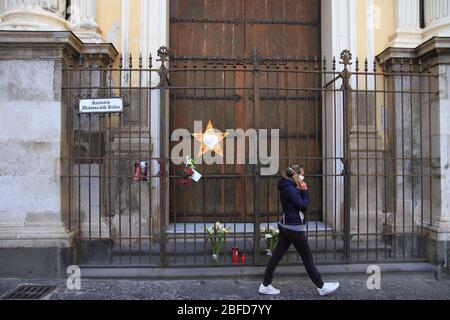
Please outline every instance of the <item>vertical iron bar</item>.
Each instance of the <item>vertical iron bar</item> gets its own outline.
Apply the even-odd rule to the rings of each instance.
[[[378,261],[378,140],[379,139],[375,138],[375,260]],[[377,98],[377,67],[376,60],[374,60],[373,67],[373,73],[374,80],[373,84],[374,98],[374,106],[375,128],[375,132],[378,136],[378,131]]]
[[[400,61],[400,66],[401,88],[401,110],[402,118],[401,122],[402,138],[402,162],[401,160],[402,166],[402,254],[403,260],[405,257],[405,204],[406,206],[405,197],[405,129],[404,124],[405,126],[404,103],[404,78],[403,71],[404,73],[403,64],[403,58]]]
[[[69,176],[69,191],[68,198],[69,196],[68,221],[68,227],[71,232],[72,230],[72,200],[73,202],[72,187],[73,179],[72,172],[72,168],[74,141],[73,118],[73,111],[74,109],[72,105],[72,54],[69,55],[68,70],[67,74],[68,78],[68,83],[69,87],[68,94],[66,89],[66,93],[67,99],[66,97],[67,108],[65,112],[68,123],[69,128],[66,134],[70,133],[69,160],[68,174]]]
[[[107,149],[108,155],[108,168],[107,172],[108,178],[108,218],[109,238],[112,239],[112,216],[113,218],[112,211],[112,187],[111,189],[112,181],[112,161],[113,153],[110,147]],[[113,73],[112,69],[113,65],[113,60],[111,56],[109,59],[108,71],[107,75],[109,75],[109,96],[112,97],[112,81]],[[112,135],[112,118],[111,114],[108,114],[108,136]],[[109,263],[112,264],[112,255],[110,255],[110,259]]]
[[[119,127],[118,131],[119,151],[118,155],[120,165],[117,167],[122,168],[122,170],[119,170],[119,180],[118,178],[119,191],[118,203],[119,217],[119,264],[122,264],[122,183],[123,179],[121,171],[122,171],[123,167],[128,168],[127,166],[123,166],[123,162],[125,158],[122,153],[122,126],[123,122],[122,113],[119,113]],[[123,98],[123,57],[121,53],[119,64],[119,96]]]
[[[414,160],[414,149],[413,116],[413,79],[412,75],[414,71],[413,68],[413,62],[411,58],[409,63],[410,68],[409,72],[410,72],[409,78],[410,96],[410,123],[411,129],[410,127],[411,133],[410,131],[411,136],[410,140],[411,156],[410,162],[411,182],[411,212],[412,210],[411,217],[411,228],[409,237],[411,237],[411,255],[414,251],[414,235],[415,231],[414,224],[415,208],[414,210],[415,205],[414,196],[414,183],[415,179]]]
[[[419,92],[420,90],[419,99],[419,129],[420,137],[419,135],[420,147],[420,163],[421,165],[420,172],[421,204],[420,237],[421,243],[421,247],[419,258],[423,258],[424,246],[424,236],[423,232],[424,224],[424,181],[423,179],[424,175],[424,171],[423,167],[424,163],[423,144],[423,128],[422,117],[423,107],[422,103],[423,93],[423,76],[422,63],[419,59]]]
[[[160,160],[159,158],[160,170],[159,174],[160,176],[160,238],[161,243],[160,244],[161,264],[163,267],[167,266],[166,253],[166,216],[167,212],[166,199],[167,171],[166,138],[166,121],[167,105],[166,107],[168,89],[167,86],[167,70],[165,63],[168,59],[168,53],[166,48],[164,46],[158,50],[158,54],[160,57],[161,65],[159,70],[160,78],[160,151]]]
[[[197,221],[195,217],[194,222],[194,250],[194,264],[197,264]],[[197,86],[196,82],[197,74],[197,66],[198,65],[194,64],[192,74],[193,72],[193,96],[196,97],[197,95]],[[175,116],[175,111],[174,113],[174,118]],[[174,128],[175,130],[175,125]]]
[[[369,90],[370,90],[369,86],[368,77],[369,77],[368,72],[369,72],[368,65],[368,59],[365,57],[364,79],[365,77],[365,111],[366,133],[366,174],[365,172],[366,178],[366,208],[367,206],[366,215],[366,260],[369,260],[369,219],[370,211],[369,188],[369,181],[370,177],[369,172],[369,160],[370,162],[369,145],[368,135],[369,129],[369,115],[368,111],[369,105]]]
[[[348,263],[350,259],[350,204],[349,197],[350,193],[349,168],[350,157],[349,148],[349,126],[351,122],[349,124],[349,119],[351,104],[350,95],[353,93],[349,82],[351,74],[347,67],[350,64],[351,56],[349,52],[344,55],[344,69],[342,73],[343,87],[343,120],[344,134],[343,141],[344,157],[343,162],[344,168],[343,172],[344,176],[344,220],[345,224],[344,247],[344,257]]]
[[[334,201],[334,212],[333,216],[334,220],[334,225],[337,229],[338,222],[337,221],[338,208],[337,189],[337,180],[338,182],[337,175],[337,163],[338,159],[337,154],[337,111],[338,103],[337,105],[336,87],[336,83],[337,82],[333,81],[333,125],[334,123],[333,129],[334,133],[333,138],[333,149],[332,147],[333,155],[333,162],[334,196],[333,203]],[[336,60],[333,56],[332,65],[332,74],[334,79],[338,73],[336,70]],[[337,258],[337,244],[336,237],[334,237],[334,245],[333,249],[334,255],[334,260],[338,259]]]
[[[89,210],[88,208],[89,216],[89,241],[92,241],[92,215],[91,188],[91,182],[92,184],[91,176],[92,170],[91,166],[92,146],[92,114],[89,114],[88,117],[89,121],[88,138],[88,175],[88,192],[89,190],[88,200]],[[88,94],[89,98],[92,98],[92,53],[89,57],[88,67],[89,77],[89,92]]]
[[[129,263],[132,264],[132,187],[133,175],[132,173],[134,168],[132,155],[134,156],[131,136],[132,134],[132,111],[133,105],[132,74],[133,68],[132,59],[132,55],[130,52],[129,57],[129,63],[128,67],[129,71],[128,87],[129,99],[130,102],[128,118],[128,152],[127,159],[128,163],[127,165],[127,169],[130,167],[130,170],[127,170],[128,181],[128,212],[129,216],[128,221],[128,251]]]
[[[315,122],[315,144],[316,148],[313,154],[314,156],[312,161],[314,170],[321,167],[317,165],[318,161],[320,147],[319,142],[319,118],[318,95],[318,90],[312,91],[314,98],[314,103],[313,108],[314,106]],[[318,83],[317,79],[317,74],[319,69],[317,57],[314,57],[314,63],[312,75],[313,75],[313,79],[312,83],[313,83],[312,89],[316,89],[317,83]],[[318,213],[315,220],[316,230],[316,236],[315,234],[316,242],[316,260],[318,259],[319,245],[318,239],[319,235],[318,226],[320,217]],[[322,180],[319,176],[319,170],[317,170],[317,176],[315,172],[311,179],[317,183],[315,188],[316,192],[320,190],[320,183]],[[316,210],[319,210],[318,206]]]
[[[78,145],[77,143],[78,148],[78,152],[76,153],[77,157],[78,169],[78,232],[82,238],[83,234],[81,226],[81,184],[82,183],[81,176],[81,128],[81,114],[78,109],[77,115],[78,117]],[[81,100],[82,92],[82,74],[83,60],[83,56],[80,52],[78,76],[79,93],[78,96]]]
[[[152,131],[152,98],[153,84],[152,75],[153,61],[151,53],[149,55],[149,64],[148,77],[147,82],[150,87],[147,93],[148,101],[148,129],[150,134],[149,141],[150,148],[149,153],[149,187],[148,191],[149,199],[148,205],[149,219],[148,223],[149,225],[149,240],[148,238],[149,250],[148,252],[149,256],[149,264],[152,264],[153,242],[153,214],[152,210],[153,206],[152,187],[153,182],[154,178],[152,173],[153,155],[154,150],[153,146],[151,133]]]
[[[324,202],[322,205],[325,225],[326,230],[325,233],[324,259],[326,263],[327,261],[328,247],[327,249],[328,241],[328,200],[329,202],[328,193],[328,166],[329,156],[327,146],[328,131],[327,110],[327,96],[328,90],[325,86],[325,90],[322,95],[322,106],[323,132],[323,136],[322,147],[324,156],[324,167],[323,171],[325,180],[323,184],[324,186],[324,198],[322,198]],[[325,85],[327,82],[326,71],[327,73],[326,59],[324,56],[322,64],[322,85]]]
[[[139,59],[139,66],[138,64],[139,69],[138,73],[139,83],[139,88],[138,92],[139,96],[139,114],[138,119],[139,117],[138,128],[138,152],[139,162],[143,161],[142,156],[141,148],[142,118],[142,110],[143,106],[142,95],[142,75],[143,61],[142,54],[140,54]],[[139,191],[138,200],[138,229],[139,227],[138,234],[138,256],[139,264],[141,263],[141,259],[142,241],[142,214],[141,209],[142,211],[141,204],[141,182],[139,182],[138,187],[138,193]],[[148,161],[147,164],[147,172],[144,172],[148,175]],[[144,180],[149,178],[148,177],[144,177]],[[146,158],[147,161],[147,157]]]
[[[383,156],[384,162],[383,160],[384,170],[384,192],[383,190],[384,196],[384,223],[387,224],[387,211],[388,213],[387,195],[388,191],[387,186],[387,182],[388,178],[387,174],[388,156],[388,133],[387,128],[388,124],[387,121],[387,117],[388,109],[386,96],[388,88],[386,82],[386,66],[384,60],[382,63],[382,73],[381,71],[383,82],[383,106],[384,110],[382,122],[384,131],[383,152]],[[383,235],[384,245],[384,259],[387,260],[387,235]]]
[[[397,170],[398,172],[398,162],[399,160],[397,154],[398,150],[397,135],[397,125],[396,127],[397,119],[397,107],[398,99],[396,79],[398,77],[398,73],[392,77],[393,101],[394,101],[393,105],[392,130],[393,134],[392,141],[392,153],[391,157],[393,161],[393,190],[394,195],[393,206],[393,212],[394,210],[393,219],[393,231],[391,235],[393,246],[393,255],[394,259],[396,258],[397,244],[396,238],[397,234],[397,190],[397,180],[399,176]],[[392,71],[394,71],[395,65],[394,60],[393,62]]]
[[[205,190],[206,176],[205,179],[202,179],[202,214],[204,238],[204,246],[203,250],[204,260],[204,264],[208,263],[207,262],[207,256],[206,249],[208,240],[206,228],[207,228],[206,223],[207,223],[206,218],[205,194]],[[207,81],[206,82],[207,68],[205,64],[203,66],[203,70],[202,74],[203,76],[203,80],[202,84],[204,88],[203,91],[203,96],[207,96],[206,93],[206,89],[205,89]],[[202,107],[202,119],[206,119],[206,107],[204,104]]]
[[[430,217],[429,225],[431,226],[433,225],[432,214],[433,207],[432,202],[432,193],[433,187],[432,189],[433,181],[433,160],[432,137],[432,122],[431,115],[432,117],[431,109],[432,111],[431,94],[431,80],[433,76],[431,74],[431,65],[429,64],[427,65],[428,81],[428,123],[429,151],[429,182],[430,190],[429,188],[430,200],[429,199],[430,206],[430,210],[429,219]]]
[[[356,151],[357,173],[356,171],[357,179],[357,236],[357,242],[356,259],[359,260],[360,258],[360,207],[361,209],[360,200],[360,151],[359,153],[360,147],[360,137],[359,122],[358,124],[359,118],[359,108],[360,110],[359,97],[359,59],[357,56],[356,61],[356,70],[355,68],[356,74],[356,123],[357,127],[356,134],[356,141],[357,139],[356,145],[357,153]]]
[[[260,257],[260,229],[259,225],[260,197],[260,168],[259,157],[256,158],[255,172],[254,183],[255,183],[254,188],[255,192],[254,193],[254,264],[259,265],[261,260]],[[260,72],[258,62],[257,52],[254,48],[253,75],[253,87],[254,109],[254,121],[255,129],[259,129],[260,119]]]

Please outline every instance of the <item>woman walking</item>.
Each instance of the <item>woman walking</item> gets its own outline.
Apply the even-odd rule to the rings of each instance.
[[[294,164],[289,166],[286,172],[287,177],[283,177],[279,182],[278,186],[283,212],[278,225],[279,231],[279,237],[277,245],[270,260],[269,261],[265,273],[264,280],[259,289],[259,293],[267,295],[277,295],[281,291],[272,287],[272,282],[275,269],[289,248],[292,243],[295,246],[302,260],[309,277],[316,286],[320,295],[323,296],[333,293],[338,289],[340,283],[324,283],[319,272],[315,267],[312,254],[306,236],[306,227],[303,213],[307,210],[309,203],[309,196],[308,187],[304,180],[304,168],[298,164]]]

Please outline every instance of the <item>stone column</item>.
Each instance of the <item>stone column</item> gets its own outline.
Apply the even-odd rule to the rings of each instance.
[[[343,156],[343,146],[344,132],[342,124],[343,122],[343,107],[341,94],[335,95],[332,90],[341,86],[342,82],[338,81],[334,84],[329,86],[324,95],[324,100],[322,106],[322,121],[327,127],[326,134],[323,139],[323,144],[324,156],[328,159],[323,161],[324,173],[328,178],[324,179],[323,187],[325,191],[323,196],[324,210],[327,214],[326,220],[336,232],[340,232],[343,225],[344,207],[343,178],[338,176],[342,172],[343,167],[339,158]],[[335,57],[338,61],[340,55],[343,50],[348,49],[355,55],[357,50],[356,37],[351,37],[356,31],[355,11],[356,13],[356,2],[352,0],[334,1],[321,0],[322,37],[322,41],[323,55],[328,58]],[[324,84],[332,80],[332,76],[327,76]],[[328,61],[328,70],[331,70],[331,61]],[[339,72],[343,66],[338,63],[337,66]],[[337,141],[337,144],[329,143],[332,141]],[[331,105],[335,106],[332,108],[327,108]]]
[[[434,36],[450,36],[450,0],[428,0],[424,2],[425,25],[424,36],[425,41],[429,39]]]
[[[70,55],[76,57],[82,52],[104,57],[113,57],[117,54],[113,48],[107,44],[95,45],[84,44],[70,32],[20,31],[0,31],[0,102],[0,262],[0,277],[33,277],[65,275],[66,267],[73,263],[75,236],[78,231],[74,222],[74,214],[70,214],[68,178],[70,170],[67,159],[69,155],[71,130],[69,117],[72,113],[73,103],[67,92],[62,90],[62,85],[68,82],[67,73],[63,73],[63,68],[67,68]]]
[[[386,233],[395,232],[396,236],[392,238],[392,244],[396,245],[398,254],[405,244],[406,255],[417,254],[435,263],[441,263],[444,259],[444,242],[450,240],[450,160],[448,152],[448,142],[450,138],[450,130],[448,124],[450,117],[450,39],[443,37],[436,37],[426,42],[415,49],[393,48],[386,50],[378,57],[380,61],[386,62],[387,70],[396,72],[395,76],[388,77],[386,82],[388,90],[394,90],[432,92],[429,94],[423,93],[420,99],[416,95],[406,94],[396,94],[388,97],[387,119],[388,149],[389,154],[394,160],[388,163],[388,221],[386,221]],[[401,77],[399,62],[402,57],[405,62],[412,58],[416,67],[420,58],[424,66],[431,66],[430,75],[438,76],[429,79],[405,76]],[[409,68],[408,63],[403,68]],[[412,232],[414,237],[407,234]]]
[[[142,36],[140,42],[141,47],[145,56],[152,55],[153,59],[153,68],[159,68],[161,63],[157,54],[158,50],[161,46],[169,46],[169,37],[168,33],[169,25],[169,0],[162,0],[158,1],[141,1],[141,34]],[[152,153],[152,158],[158,158],[160,154],[160,102],[161,96],[159,90],[152,90],[150,97],[150,103],[151,123],[149,124]],[[152,232],[159,237],[160,229],[160,205],[159,201],[153,201],[151,211],[153,222],[153,228]],[[150,186],[152,199],[160,199],[160,183],[159,179],[152,179]],[[149,78],[144,79],[149,85],[154,86],[158,85],[160,81],[159,76],[156,72],[152,72]],[[152,161],[151,166],[151,171],[152,175],[157,175],[159,171],[159,166],[156,161]],[[168,216],[165,221],[169,221]],[[168,123],[166,128],[169,128]]]
[[[350,104],[351,110],[350,136],[348,137],[350,145],[350,155],[351,159],[350,166],[351,173],[350,210],[351,232],[354,234],[363,234],[362,236],[354,237],[353,240],[366,241],[367,237],[364,234],[369,233],[378,233],[382,231],[383,215],[383,175],[384,170],[383,159],[384,145],[380,133],[381,129],[380,122],[377,118],[376,109],[380,102],[380,98],[371,92],[364,92],[365,88],[359,83],[359,88],[353,88]],[[369,237],[371,241],[375,237]],[[368,78],[374,78],[369,75]]]
[[[3,0],[0,9],[0,30],[29,30],[34,31],[38,30],[47,31],[65,31],[69,29],[69,25],[65,19],[66,17],[66,0]]]
[[[62,102],[62,70],[67,52],[74,53],[81,49],[81,42],[68,32],[0,32],[0,120],[0,207],[0,276],[14,275],[65,274],[64,267],[70,260],[74,234],[68,229],[68,209],[61,177],[62,173],[61,160],[67,150],[67,143],[64,133],[64,111],[67,107]]]
[[[449,152],[450,130],[449,122],[450,120],[450,38],[446,37],[436,37],[419,46],[417,56],[422,57],[425,63],[432,66],[431,72],[439,77],[432,84],[431,89],[439,94],[431,95],[431,112],[430,116],[432,125],[431,130],[431,157],[434,158],[431,165],[432,175],[433,173],[430,196],[431,206],[431,211],[426,221],[430,224],[427,228],[428,236],[424,251],[429,260],[436,263],[442,264],[444,258],[444,254],[449,254],[444,252],[444,242],[447,242],[447,248],[450,241],[450,156]]]
[[[98,29],[98,25],[96,21],[96,0],[72,0],[69,10],[70,14],[70,23],[72,31],[85,43],[98,43],[102,42],[102,38]]]
[[[420,0],[396,0],[396,11],[395,13],[396,29],[394,33],[390,38],[391,43],[390,47],[414,48],[421,44],[422,40],[422,30],[420,27]]]

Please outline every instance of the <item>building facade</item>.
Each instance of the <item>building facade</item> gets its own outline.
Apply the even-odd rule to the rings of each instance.
[[[0,0],[0,147],[0,275],[64,274],[68,265],[84,265],[209,266],[212,247],[206,228],[219,220],[230,228],[221,253],[221,264],[233,266],[230,249],[238,247],[247,257],[247,265],[265,264],[267,244],[264,228],[275,226],[280,212],[276,183],[290,161],[304,164],[311,194],[307,231],[318,263],[427,260],[440,265],[445,260],[450,226],[450,179],[447,141],[450,100],[450,0],[366,0],[278,1],[242,0],[224,1],[150,0]],[[231,142],[239,141],[239,136],[221,143],[225,150],[233,150],[231,163],[214,153],[215,163],[196,163],[203,176],[200,183],[183,184],[183,165],[175,161],[188,155],[195,158],[197,149],[187,154],[173,152],[181,138],[173,132],[184,128],[194,149],[196,140],[188,134],[204,131],[209,121],[220,131],[243,129],[244,141],[241,152]],[[245,161],[252,158],[244,139],[252,140],[251,130],[258,134],[257,150],[263,141],[277,141],[276,172],[266,176],[261,169],[270,165],[263,160],[236,162],[240,154]],[[123,113],[80,113],[80,100],[120,98],[125,108]],[[295,253],[284,263],[299,263]],[[277,136],[262,130],[279,130]]]

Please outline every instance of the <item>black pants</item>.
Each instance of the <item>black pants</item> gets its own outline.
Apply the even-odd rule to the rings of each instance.
[[[272,283],[274,272],[279,263],[289,248],[292,243],[300,255],[306,270],[311,280],[318,288],[322,288],[324,283],[321,278],[321,276],[314,264],[313,258],[305,232],[297,232],[286,229],[282,227],[279,227],[280,232],[278,242],[271,258],[270,259],[266,269],[263,284],[266,286]]]

